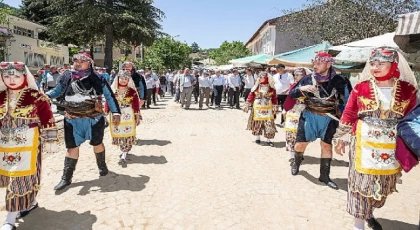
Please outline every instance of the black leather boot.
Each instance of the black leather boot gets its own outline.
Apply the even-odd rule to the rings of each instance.
[[[382,227],[376,219],[372,217],[373,218],[371,218],[365,221],[367,222],[369,227],[374,230],[382,230]]]
[[[70,157],[65,157],[63,173],[61,181],[54,187],[54,190],[61,190],[70,185],[72,181],[73,173],[75,169],[78,159],[68,158]]]
[[[291,174],[293,175],[297,175],[299,173],[299,169],[303,159],[303,154],[305,153],[301,152],[295,152],[294,156],[294,160],[295,161],[291,162]]]
[[[332,158],[321,158],[320,170],[320,174],[319,181],[324,183],[329,187],[334,189],[337,190],[339,189],[337,185],[332,181],[331,180],[329,176],[330,174],[330,170]]]
[[[103,151],[99,153],[95,153],[97,164],[99,171],[100,176],[104,176],[108,174],[108,169],[105,160],[105,151]]]

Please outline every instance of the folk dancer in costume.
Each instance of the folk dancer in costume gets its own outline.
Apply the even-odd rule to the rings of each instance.
[[[284,129],[286,133],[286,151],[290,151],[290,158],[289,162],[292,163],[294,160],[295,151],[294,147],[296,142],[296,136],[299,120],[301,113],[305,108],[305,104],[303,104],[304,100],[304,96],[298,99],[295,99],[288,95],[283,105],[283,112],[286,112],[285,121],[285,125]],[[297,68],[294,72],[294,83],[290,86],[289,91],[294,88],[303,77],[307,75],[305,68]]]
[[[6,205],[7,215],[5,223],[0,230],[7,230],[16,229],[15,224],[17,218],[24,216],[37,207],[36,197],[40,188],[41,165],[42,159],[42,152],[57,152],[57,130],[52,111],[49,102],[49,98],[39,91],[36,82],[34,78],[23,62],[1,62],[0,67],[1,78],[0,85],[0,151],[2,158],[2,162],[0,165],[0,186],[6,188]]]
[[[136,87],[129,73],[120,70],[111,87],[113,93],[114,93],[121,111],[121,117],[120,124],[117,126],[111,123],[110,130],[112,138],[112,144],[120,146],[120,149],[122,153],[120,156],[119,164],[125,167],[126,163],[126,159],[127,155],[130,151],[132,149],[132,145],[136,143],[136,128],[140,123],[141,118],[140,109],[140,105],[139,98],[137,92]],[[107,103],[105,104],[104,110],[106,114],[110,111],[109,107]]]
[[[347,82],[344,77],[337,74],[332,68],[334,60],[331,55],[325,52],[318,53],[313,61],[314,69],[313,73],[304,77],[300,81],[289,93],[293,98],[297,99],[303,96],[305,97],[304,103],[306,107],[303,111],[299,119],[298,128],[296,135],[295,153],[294,160],[291,167],[291,174],[296,176],[299,172],[299,168],[302,162],[304,153],[309,142],[315,141],[317,138],[321,138],[321,155],[320,174],[319,181],[325,183],[329,188],[338,189],[338,186],[329,178],[332,158],[332,148],[331,144],[333,136],[338,126],[338,119],[341,113],[339,109],[339,105],[345,104],[347,100],[349,93]]]
[[[94,73],[92,68],[93,61],[90,55],[86,53],[81,53],[73,56],[74,68],[70,77],[63,77],[57,86],[46,94],[51,98],[55,98],[63,94],[65,99],[57,103],[65,108],[64,131],[64,135],[67,152],[64,162],[64,166],[63,175],[60,182],[55,186],[54,190],[61,190],[70,185],[79,156],[79,146],[88,139],[93,147],[100,176],[104,176],[108,174],[108,169],[105,160],[105,147],[103,143],[103,139],[105,126],[104,112],[102,106],[102,95],[104,96],[113,115],[114,126],[118,124],[120,120],[120,110],[117,102],[107,82]]]
[[[129,73],[130,74],[139,95],[140,101],[140,105],[141,107],[144,103],[146,98],[146,91],[147,89],[145,79],[143,75],[139,74],[136,70],[134,63],[129,61],[127,61],[123,63],[123,70]]]
[[[381,225],[374,219],[373,212],[375,208],[381,208],[390,194],[396,191],[396,185],[401,169],[400,165],[396,159],[397,127],[398,120],[404,117],[416,104],[417,83],[406,60],[396,50],[388,48],[377,48],[372,53],[361,76],[361,82],[357,84],[351,94],[334,137],[334,144],[336,153],[343,154],[345,149],[347,134],[351,134],[350,138],[349,155],[350,163],[348,183],[347,211],[355,217],[354,230],[365,229],[365,220],[373,230],[382,230]]]
[[[262,72],[256,82],[249,95],[246,103],[244,109],[245,112],[248,112],[250,107],[252,107],[247,126],[247,130],[251,130],[253,135],[256,136],[256,142],[257,144],[261,143],[260,136],[263,135],[267,138],[266,143],[273,148],[274,144],[270,140],[274,138],[276,131],[277,133],[276,127],[274,121],[275,120],[274,116],[278,111],[277,98],[275,89],[274,82],[271,78],[269,78],[267,72]]]

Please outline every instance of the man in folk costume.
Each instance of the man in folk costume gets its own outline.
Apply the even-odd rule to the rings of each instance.
[[[36,197],[40,188],[40,181],[42,156],[42,152],[57,152],[57,130],[49,102],[49,98],[39,91],[36,82],[34,78],[23,62],[1,62],[0,67],[1,78],[0,85],[0,151],[2,155],[2,162],[0,165],[0,187],[6,188],[6,204],[7,217],[5,223],[0,230],[7,230],[16,229],[15,224],[16,218],[26,216],[29,212],[37,207]]]
[[[65,108],[64,130],[65,134],[65,141],[67,152],[64,163],[63,175],[60,182],[55,186],[54,190],[61,190],[71,184],[71,180],[79,157],[79,148],[81,144],[89,139],[92,146],[95,154],[100,176],[104,176],[108,174],[108,169],[105,160],[105,147],[103,143],[105,124],[104,112],[102,106],[102,95],[104,96],[113,115],[114,126],[118,124],[120,120],[120,109],[112,91],[105,79],[99,77],[92,69],[93,61],[90,55],[86,53],[81,53],[73,56],[74,68],[70,77],[63,77],[57,87],[47,93],[50,98],[55,98],[64,93],[64,100],[57,103]]]
[[[126,159],[127,155],[130,151],[132,149],[132,145],[136,143],[136,128],[140,123],[141,118],[140,109],[140,103],[135,84],[129,73],[122,71],[120,71],[112,84],[111,88],[118,102],[118,104],[121,110],[121,119],[119,125],[115,125],[111,123],[110,130],[112,138],[112,144],[120,146],[120,149],[122,153],[120,156],[119,164],[125,167],[126,163]],[[104,108],[105,113],[109,113],[110,110],[107,102]]]
[[[325,183],[329,188],[338,189],[338,186],[329,178],[332,158],[332,139],[338,125],[338,119],[341,113],[338,106],[346,103],[348,98],[349,92],[346,79],[337,74],[332,67],[334,60],[331,55],[325,52],[319,52],[313,60],[314,69],[313,73],[302,78],[299,82],[289,93],[293,98],[297,99],[304,96],[305,109],[303,110],[299,119],[298,128],[296,135],[295,154],[294,161],[292,162],[291,171],[292,175],[297,175],[299,172],[299,168],[302,162],[304,153],[309,142],[315,141],[319,137],[321,140],[321,155],[320,174],[319,181]]]
[[[373,230],[382,230],[382,227],[374,217],[373,212],[375,208],[381,208],[390,194],[397,191],[396,186],[401,170],[398,155],[409,153],[408,149],[399,145],[397,138],[397,125],[400,119],[404,118],[416,104],[417,83],[413,73],[404,57],[395,50],[390,48],[380,48],[374,49],[361,76],[361,82],[356,85],[350,96],[333,141],[336,153],[341,154],[345,153],[345,146],[350,142],[349,153],[350,162],[348,183],[347,210],[354,218],[354,230],[365,230],[365,221]],[[350,140],[347,135],[350,134]]]
[[[256,136],[256,142],[257,144],[261,143],[260,136],[263,135],[267,138],[266,143],[273,148],[274,144],[270,140],[274,138],[276,131],[277,133],[276,127],[274,121],[274,116],[278,111],[277,98],[273,79],[270,78],[266,72],[262,72],[256,82],[249,95],[246,103],[244,109],[247,113],[252,106],[250,117],[248,121],[247,130],[251,130],[253,135]]]

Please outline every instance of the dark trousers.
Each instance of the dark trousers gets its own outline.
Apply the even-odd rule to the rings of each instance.
[[[223,100],[226,101],[227,100],[228,88],[225,88],[221,91],[223,91]]]
[[[237,109],[238,107],[239,109],[239,87],[234,87],[236,88],[229,88],[228,93],[228,101],[230,106],[233,107],[235,104]]]
[[[195,85],[193,89],[193,93],[195,100],[195,102],[198,102],[198,98],[200,94],[200,88],[196,86]]]
[[[147,89],[146,94],[146,106],[149,107],[150,107],[152,98],[152,94],[154,98],[154,95],[155,89],[153,88],[151,89]]]
[[[175,89],[174,84],[173,82],[169,82],[169,86],[171,94],[172,97],[175,93]]]
[[[244,91],[244,97],[246,103],[249,93],[250,95],[251,89],[246,88]]]
[[[220,106],[221,100],[222,100],[223,86],[214,86],[214,91],[213,91],[215,99],[215,104],[218,106]]]

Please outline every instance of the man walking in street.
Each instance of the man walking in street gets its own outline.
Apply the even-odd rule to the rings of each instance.
[[[209,73],[206,71],[204,71],[202,76],[200,76],[198,80],[199,82],[200,95],[199,102],[199,109],[202,109],[203,105],[203,101],[205,97],[206,100],[205,103],[208,108],[209,106],[209,99],[211,88],[211,81],[209,77]]]
[[[283,64],[278,64],[277,66],[276,64],[276,69],[277,73],[273,76],[273,79],[275,84],[278,102],[278,106],[281,107],[282,111],[282,118],[281,123],[283,124],[285,120],[285,113],[283,113],[283,106],[285,101],[287,97],[288,91],[290,87],[294,82],[294,78],[293,77],[290,73],[286,72],[285,67]]]
[[[228,91],[228,101],[231,109],[233,109],[234,105],[236,105],[236,109],[240,109],[239,102],[239,89],[241,81],[238,70],[235,69],[231,75],[228,75],[227,82],[229,88]]]
[[[246,102],[249,94],[250,94],[251,90],[253,87],[255,83],[255,79],[251,69],[248,68],[246,71],[246,75],[244,76],[242,80],[244,83],[244,98]]]
[[[215,104],[215,108],[221,108],[221,103],[223,90],[225,83],[225,79],[223,75],[222,76],[220,70],[216,70],[215,73],[216,74],[212,77],[211,81],[213,88],[213,92]]]
[[[345,105],[349,95],[349,89],[345,78],[337,74],[332,67],[334,60],[331,54],[324,52],[318,53],[313,61],[314,71],[311,75],[304,76],[295,87],[291,89],[290,96],[296,99],[301,97],[305,97],[304,103],[306,107],[303,111],[299,119],[296,137],[295,152],[294,160],[292,163],[291,171],[292,175],[297,175],[302,162],[304,153],[309,143],[319,138],[321,139],[321,155],[320,174],[319,181],[325,183],[329,188],[338,189],[338,185],[329,178],[332,158],[332,139],[338,125],[338,117],[339,105]]]
[[[191,98],[193,90],[193,88],[196,83],[196,78],[192,75],[190,73],[190,69],[187,68],[184,70],[184,74],[181,75],[179,79],[179,85],[180,95],[181,107],[184,107],[184,103],[185,104],[185,108],[187,111],[190,107],[191,103]]]

